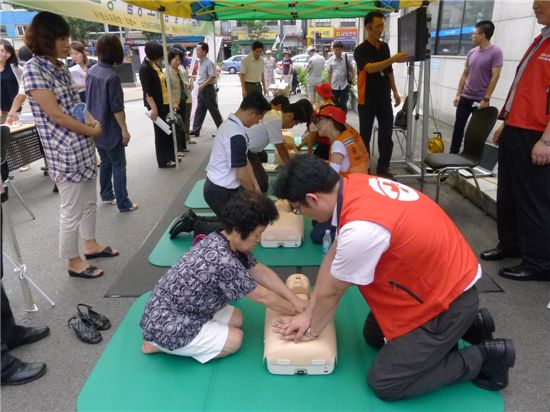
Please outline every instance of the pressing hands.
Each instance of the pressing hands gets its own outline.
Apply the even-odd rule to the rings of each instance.
[[[298,315],[288,318],[280,318],[275,320],[272,324],[273,331],[280,335],[280,339],[288,341],[292,341],[296,343],[301,342],[307,342],[315,339],[318,335],[316,336],[312,334],[310,329],[312,316],[307,310]]]

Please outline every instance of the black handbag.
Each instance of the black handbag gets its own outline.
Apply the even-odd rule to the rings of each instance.
[[[352,86],[353,82],[353,78],[352,74],[349,69],[349,66],[347,57],[347,53],[344,54],[345,58],[346,68],[347,80],[348,86]]]

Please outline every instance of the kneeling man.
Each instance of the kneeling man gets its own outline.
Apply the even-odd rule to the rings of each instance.
[[[475,285],[481,275],[481,269],[470,247],[458,229],[442,209],[426,196],[402,184],[383,178],[354,173],[343,179],[325,162],[315,156],[303,155],[294,158],[276,181],[275,196],[288,200],[294,213],[301,213],[321,222],[331,219],[338,229],[336,239],[320,266],[315,290],[307,310],[296,317],[276,323],[275,330],[288,340],[303,341],[315,339],[330,321],[343,294],[349,286],[357,285],[372,311],[367,317],[364,330],[367,343],[380,349],[368,373],[368,382],[378,396],[385,400],[395,400],[415,396],[455,382],[471,380],[478,386],[492,391],[507,387],[509,369],[516,362],[513,342],[506,339],[492,339],[494,323],[487,309],[478,310],[478,295]],[[457,343],[462,338],[472,345],[459,350]]]

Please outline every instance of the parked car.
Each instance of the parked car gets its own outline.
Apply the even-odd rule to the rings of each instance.
[[[292,57],[291,58],[293,62],[293,68],[296,69],[300,68],[301,69],[305,69],[306,66],[309,59],[309,55],[307,54],[299,54]],[[277,63],[279,67],[282,67],[282,60]]]
[[[240,71],[241,62],[246,55],[234,55],[236,56],[231,56],[230,58],[223,61],[222,70],[223,71],[227,71],[232,74],[234,74]]]

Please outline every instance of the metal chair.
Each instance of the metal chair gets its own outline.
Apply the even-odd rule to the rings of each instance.
[[[485,198],[480,188],[474,168],[479,164],[483,153],[485,142],[488,136],[495,124],[497,119],[498,111],[495,107],[486,107],[488,108],[478,109],[473,113],[465,133],[464,148],[460,154],[451,154],[439,153],[428,155],[423,162],[437,174],[436,197],[436,202],[439,202],[440,183],[444,180],[444,176],[449,173],[454,173],[460,181],[459,170],[466,170],[473,176],[476,187],[480,195],[483,209],[487,214],[487,207]]]

